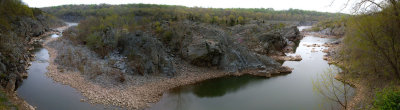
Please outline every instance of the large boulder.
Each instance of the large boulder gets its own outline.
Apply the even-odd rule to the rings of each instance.
[[[157,39],[147,34],[138,32],[138,34],[134,34],[124,35],[127,36],[123,38],[121,44],[122,42],[121,48],[120,46],[122,52],[121,53],[129,58],[131,62],[130,63],[131,67],[138,72],[138,73],[143,75],[148,74],[153,74],[160,73],[169,76],[173,76],[175,72],[172,61],[173,61],[172,57],[167,52],[168,49]]]
[[[279,32],[282,33],[282,36],[290,41],[294,41],[302,39],[301,38],[300,32],[297,27],[298,26],[291,26],[287,27],[281,30],[283,31]]]
[[[232,27],[231,28],[232,37],[234,42],[242,45],[247,47],[250,50],[259,54],[279,55],[283,55],[283,52],[292,52],[294,47],[296,43],[295,42],[299,41],[302,37],[299,31],[296,26],[291,26],[281,27],[280,28],[281,24],[256,23],[251,23],[249,24],[243,25],[239,25]]]
[[[187,55],[188,59],[192,64],[200,66],[214,66],[218,65],[222,55],[222,51],[223,52],[220,46],[219,42],[217,42],[210,40],[202,40],[199,42],[194,44],[190,44],[187,48]]]
[[[185,33],[190,33],[188,34],[182,35],[184,39],[180,40],[183,45],[180,52],[182,57],[189,62],[197,66],[201,66],[216,67],[225,70],[229,72],[236,72],[247,69],[264,69],[268,66],[277,66],[275,61],[266,56],[261,57],[257,57],[255,53],[251,51],[245,46],[241,45],[234,40],[235,38],[233,37],[224,30],[218,27],[208,25],[191,23],[184,23],[180,25],[190,32],[182,32]],[[276,47],[283,48],[285,42],[280,35],[275,35],[275,33],[263,36],[263,42],[269,42],[272,48]]]
[[[270,54],[281,51],[287,45],[288,41],[283,37],[282,36],[279,32],[267,32],[259,35],[257,37],[262,45],[263,49],[268,53],[266,54]]]
[[[330,27],[322,29],[319,31],[317,32],[324,35],[339,36],[344,36],[345,34],[345,26],[341,25],[339,26]]]
[[[251,53],[248,49],[241,47],[235,47],[237,48],[228,49],[228,51],[226,52],[221,60],[221,64],[219,66],[227,71],[231,72],[235,72],[246,69],[254,69],[256,68],[263,69],[267,66],[257,57],[252,51]]]

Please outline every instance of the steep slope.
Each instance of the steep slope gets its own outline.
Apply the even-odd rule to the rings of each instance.
[[[50,27],[62,26],[63,23],[50,15],[43,12],[39,9],[33,9],[28,7],[18,0],[6,0],[0,2],[0,30],[0,82],[1,86],[11,91],[14,90],[16,85],[21,83],[23,77],[26,77],[26,69],[32,56],[30,51],[33,50],[33,43],[42,37],[39,35],[43,35],[46,32],[51,31]]]

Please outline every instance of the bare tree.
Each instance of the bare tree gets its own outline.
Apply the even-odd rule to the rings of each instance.
[[[347,78],[346,80],[346,75],[347,71],[341,73],[340,76],[340,81],[336,80],[335,76],[335,72],[340,72],[338,67],[336,71],[334,71],[331,67],[330,69],[319,77],[315,80],[313,80],[313,84],[314,90],[315,91],[325,98],[335,103],[339,104],[342,109],[346,109],[348,108],[348,104],[349,96],[351,95],[349,91],[350,91],[351,87],[350,86],[346,84]],[[333,105],[332,108],[334,108]]]
[[[372,11],[379,11],[383,9],[386,5],[391,5],[396,4],[398,0],[347,0],[343,7],[340,11],[342,11],[347,8],[350,7],[352,7],[353,11],[352,13],[356,14],[359,13],[364,13]],[[331,4],[329,5],[332,6],[336,1],[337,0],[332,0]]]

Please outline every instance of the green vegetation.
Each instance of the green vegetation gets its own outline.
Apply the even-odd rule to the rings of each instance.
[[[379,110],[399,110],[400,108],[400,91],[397,90],[393,88],[385,88],[377,93],[376,96],[374,103],[374,107]]]
[[[137,16],[137,20],[142,20],[148,19],[151,21],[159,21],[163,20],[168,21],[172,21],[189,20],[198,22],[202,22],[221,25],[232,26],[238,24],[243,24],[248,22],[251,20],[258,20],[265,21],[269,20],[290,21],[314,21],[332,18],[337,18],[346,14],[338,13],[325,13],[313,11],[307,11],[303,10],[293,9],[278,11],[271,8],[232,8],[228,9],[216,8],[202,8],[196,7],[192,8],[181,6],[162,5],[144,4],[111,5],[104,4],[100,5],[67,5],[44,8],[43,10],[56,16],[62,18],[69,20],[74,20],[70,18],[76,18],[76,20],[84,19],[89,16],[104,17],[114,15],[133,15]]]
[[[3,110],[17,109],[17,107],[11,103],[8,99],[6,95],[3,91],[0,91],[0,109]]]
[[[324,29],[331,28],[331,29],[336,28],[345,27],[346,23],[348,18],[346,17],[342,17],[344,18],[336,19],[331,19],[323,20],[319,22],[316,25],[315,23],[311,29],[311,31],[316,31],[314,32],[320,31]]]
[[[396,1],[396,4],[391,5],[380,12],[357,16],[350,19],[347,24],[347,36],[344,40],[344,46],[342,53],[345,55],[344,60],[349,67],[354,71],[365,74],[375,74],[383,76],[387,76],[393,78],[397,80],[400,79],[400,20],[400,16],[396,13],[400,12],[400,6]]]
[[[121,35],[124,30],[128,30],[128,23],[124,24],[121,23],[124,22],[129,22],[123,17],[119,17],[115,15],[111,16],[108,16],[104,18],[99,18],[91,17],[86,20],[82,21],[80,25],[78,27],[79,32],[78,36],[73,38],[75,42],[76,41],[81,42],[89,47],[100,55],[103,56],[107,55],[108,53],[109,52],[113,50],[117,47],[119,39]],[[135,25],[133,24],[129,24],[129,25],[133,26]]]
[[[400,99],[398,90],[390,90],[388,85],[393,85],[399,88],[400,74],[400,4],[398,0],[383,0],[383,2],[379,4],[375,4],[378,10],[371,10],[355,16],[350,17],[346,22],[346,33],[339,55],[340,65],[347,71],[349,71],[349,79],[362,87],[367,89],[360,92],[367,99],[363,99],[358,106],[364,109],[373,109],[392,110],[399,109],[399,101]],[[372,3],[373,6],[374,1],[368,1],[364,3]],[[372,91],[368,91],[375,89],[381,92]]]
[[[4,54],[12,53],[16,53],[14,49],[19,47],[15,47],[15,46],[20,44],[15,44],[18,43],[23,42],[23,40],[29,40],[25,38],[28,37],[32,37],[31,33],[35,36],[36,32],[22,32],[24,28],[32,28],[28,26],[20,23],[18,22],[31,22],[27,25],[32,25],[36,23],[41,23],[39,22],[34,22],[37,21],[45,22],[47,23],[43,25],[49,26],[52,27],[60,24],[59,20],[52,16],[45,13],[39,9],[35,8],[30,8],[19,0],[4,0],[0,2],[0,38],[1,36],[0,43],[0,52]],[[18,30],[19,32],[11,34],[13,31]],[[33,29],[29,29],[29,31],[36,31]],[[43,29],[47,27],[43,26]],[[18,37],[13,37],[13,36],[17,36]],[[39,24],[42,25],[44,24]]]
[[[34,12],[37,13],[37,11],[38,10],[29,8],[28,6],[24,4],[19,0],[5,0],[0,2],[0,32],[3,33],[11,29],[11,22],[15,21],[19,17],[23,16],[28,17],[32,17],[33,19]]]

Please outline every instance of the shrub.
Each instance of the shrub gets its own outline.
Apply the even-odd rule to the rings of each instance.
[[[173,34],[171,31],[168,31],[164,32],[164,34],[162,40],[164,43],[168,43],[172,40]]]
[[[400,108],[400,91],[396,90],[392,88],[386,88],[381,91],[379,91],[376,95],[374,103],[374,107],[379,110],[399,110]]]

